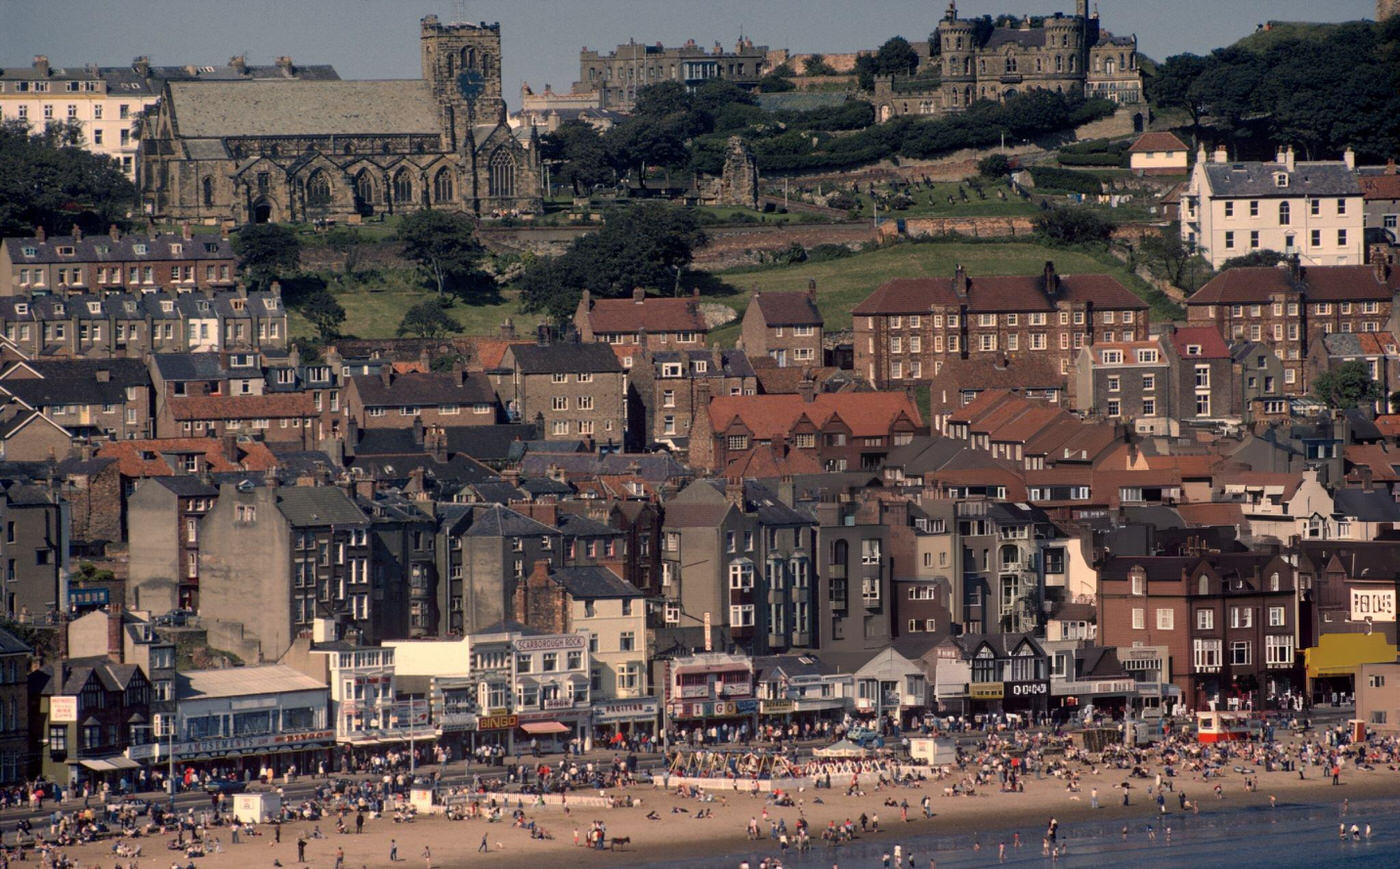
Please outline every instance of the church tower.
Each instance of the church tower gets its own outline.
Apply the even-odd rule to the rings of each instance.
[[[420,39],[423,77],[430,85],[443,114],[443,128],[450,138],[449,149],[456,149],[465,141],[469,130],[476,125],[496,125],[505,122],[506,108],[502,93],[500,24],[441,23],[435,14],[422,18]]]

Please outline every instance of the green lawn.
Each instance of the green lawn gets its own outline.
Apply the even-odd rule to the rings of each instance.
[[[803,291],[814,278],[818,288],[818,302],[828,329],[851,328],[851,310],[886,280],[898,277],[951,276],[959,263],[972,275],[1038,274],[1050,259],[1061,274],[1110,273],[1127,287],[1148,299],[1148,287],[1115,261],[1103,262],[1089,254],[1046,247],[1030,242],[984,243],[937,242],[915,244],[902,244],[827,262],[729,270],[712,276],[726,294],[708,296],[707,300],[729,305],[741,316],[755,290],[766,292]],[[414,286],[409,271],[400,274],[390,270],[376,287],[347,290],[330,287],[347,312],[343,334],[366,338],[392,337],[406,309],[433,296],[431,291]],[[509,316],[522,333],[531,330],[539,315],[522,313],[514,291],[507,291],[498,304],[468,305],[459,302],[451,308],[451,315],[463,324],[464,334],[490,334]],[[711,340],[731,347],[739,334],[738,320],[713,332]],[[312,335],[313,331],[307,322],[293,313],[291,325],[293,335]],[[1180,315],[1179,311],[1155,304],[1153,314],[1156,320]]]
[[[1035,204],[1020,199],[1005,183],[986,182],[983,188],[986,199],[979,199],[975,191],[968,185],[951,182],[940,182],[909,193],[915,204],[903,210],[891,210],[881,207],[878,215],[883,218],[948,217],[995,217],[1038,214]],[[855,196],[861,205],[859,214],[867,220],[871,215],[871,199],[866,189]],[[961,200],[960,190],[968,196],[968,201]],[[999,193],[1005,193],[1005,199],[1000,198]],[[890,188],[886,187],[883,192],[888,194]],[[947,202],[951,195],[953,203]]]

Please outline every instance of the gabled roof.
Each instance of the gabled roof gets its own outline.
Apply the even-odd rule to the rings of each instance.
[[[375,134],[390,130],[397,134],[416,133],[438,135],[442,128],[429,83],[424,80],[169,82],[170,109],[177,121],[179,134],[188,139],[258,136]]]
[[[617,299],[598,299],[587,296],[589,325],[595,334],[635,333],[640,330],[655,333],[693,332],[702,335],[709,331],[704,317],[700,312],[698,297],[651,297],[639,298],[635,296]]]
[[[496,404],[496,395],[487,377],[483,373],[464,372],[460,374],[409,372],[391,375],[390,383],[386,385],[381,376],[357,375],[352,380],[363,404],[367,407],[396,406],[435,406],[457,404]]]
[[[560,342],[547,344],[524,344],[512,345],[507,352],[506,359],[513,357],[518,372],[527,375],[566,373],[620,373],[624,370],[608,344]]]
[[[1358,179],[1364,198],[1369,201],[1388,200],[1395,200],[1400,199],[1400,174],[1395,173],[1393,163],[1388,172],[1377,174],[1360,174]]]
[[[1178,356],[1184,359],[1228,359],[1232,358],[1229,348],[1219,330],[1213,326],[1178,327],[1169,334],[1169,339],[1175,348]],[[1187,352],[1190,347],[1197,347],[1199,352],[1193,353]]]
[[[787,435],[804,419],[820,430],[836,418],[848,426],[852,437],[888,436],[892,425],[903,417],[913,428],[923,427],[922,418],[912,399],[905,392],[817,393],[809,403],[800,395],[721,396],[712,399],[709,408],[712,430],[723,433],[737,419],[752,432],[755,439],[776,441]]]
[[[559,567],[551,571],[551,577],[566,589],[569,595],[576,599],[601,599],[640,598],[644,596],[640,589],[615,575],[612,571],[600,566]]]
[[[11,237],[3,240],[12,262],[16,264],[131,262],[147,261],[156,262],[175,260],[232,260],[234,256],[229,238],[216,234],[195,235],[188,240],[177,234],[149,236],[135,234],[119,235],[116,240],[106,234],[80,236],[48,236],[42,242],[36,237]],[[73,250],[73,254],[60,254],[60,248]],[[34,256],[25,256],[25,249],[33,249]],[[61,99],[59,94],[51,94],[50,99]],[[144,247],[145,253],[137,253],[138,246]]]
[[[278,460],[263,442],[240,439],[234,442],[238,455],[237,461],[231,461],[224,453],[224,444],[217,438],[194,437],[112,441],[100,445],[98,456],[115,458],[119,465],[119,473],[129,478],[134,478],[171,475],[176,473],[175,457],[192,454],[201,456],[211,472],[262,471],[278,467]]]
[[[293,527],[348,526],[362,527],[369,525],[369,519],[342,489],[326,486],[297,486],[278,488],[277,505],[279,510]]]
[[[766,325],[771,326],[823,326],[823,318],[811,295],[806,292],[755,293],[752,303],[757,305]]]
[[[311,417],[316,415],[310,392],[256,395],[240,395],[173,397],[167,401],[174,420],[271,419]]]
[[[470,512],[471,524],[462,532],[462,536],[483,537],[500,537],[558,535],[558,531],[530,517],[499,505],[474,506]]]
[[[1144,133],[1138,137],[1128,149],[1128,153],[1188,151],[1188,146],[1172,133],[1163,131],[1152,131]]]
[[[969,277],[966,298],[960,298],[955,288],[957,277],[937,278],[897,278],[887,281],[852,311],[857,316],[893,314],[920,314],[928,312],[933,306],[955,306],[965,302],[970,312],[1048,312],[1055,309],[1054,301],[1047,292],[1045,275],[1038,274]],[[1051,289],[1066,301],[1092,301],[1096,307],[1115,309],[1147,309],[1146,303],[1111,276],[1102,274],[1054,275],[1055,284]]]

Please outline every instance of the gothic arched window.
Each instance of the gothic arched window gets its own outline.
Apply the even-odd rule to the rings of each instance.
[[[434,177],[433,184],[433,197],[435,202],[442,203],[451,202],[454,198],[454,188],[451,170],[446,167],[438,171]]]
[[[372,175],[366,170],[361,170],[355,177],[355,190],[357,198],[363,203],[369,204],[376,201],[376,191]]]
[[[495,197],[509,197],[515,195],[515,161],[505,148],[500,148],[492,156],[489,165],[489,178],[488,195]]]
[[[310,176],[307,182],[306,191],[308,205],[317,206],[329,205],[331,201],[331,190],[330,181],[325,172],[318,170]]]
[[[413,188],[411,176],[407,169],[400,169],[393,177],[393,200],[397,203],[406,203],[413,201]]]

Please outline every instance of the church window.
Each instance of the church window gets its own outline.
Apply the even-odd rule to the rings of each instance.
[[[493,155],[489,164],[489,195],[495,197],[507,197],[515,195],[515,166],[513,158],[505,148],[500,148]]]
[[[454,199],[453,181],[451,172],[447,167],[438,171],[434,177],[433,185],[434,201],[440,203],[449,202]]]
[[[1017,59],[1014,54],[1008,53],[1005,59],[1005,71],[1008,73],[1013,73],[1017,72]]]
[[[357,198],[363,203],[372,203],[376,201],[375,188],[372,176],[367,170],[361,170],[355,177],[355,189]]]
[[[202,192],[203,204],[206,206],[212,206],[214,203],[213,188],[213,180],[211,176],[205,176],[202,181]]]
[[[462,49],[461,54],[461,66],[463,70],[475,67],[475,49],[471,46]]]
[[[306,193],[308,205],[317,206],[325,206],[331,203],[331,191],[329,178],[324,172],[317,170],[307,181]]]
[[[413,190],[411,176],[407,169],[401,169],[393,176],[393,198],[396,203],[407,203],[413,200]]]

